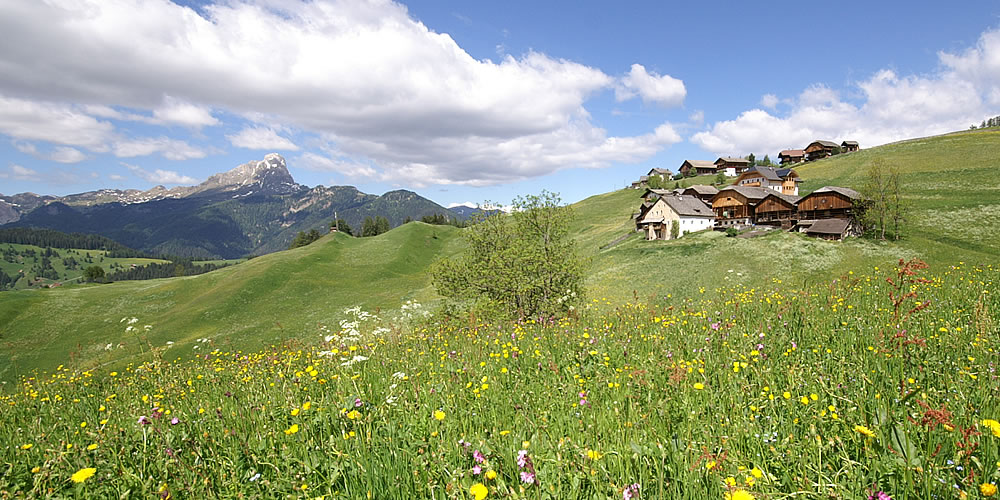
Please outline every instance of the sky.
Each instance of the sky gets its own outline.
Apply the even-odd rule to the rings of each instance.
[[[104,188],[133,189],[193,184],[274,151],[283,155],[295,181],[307,185],[352,185],[369,194],[407,188],[443,205],[489,202],[507,204],[515,196],[553,190],[569,203],[623,187],[654,167],[676,171],[685,159],[713,160],[720,156],[776,156],[781,149],[802,148],[814,139],[858,141],[862,148],[962,129],[1000,113],[1000,2],[967,0],[944,9],[939,2],[688,2],[506,1],[166,0],[5,0],[0,22],[7,43],[0,44],[0,193],[70,194]]]

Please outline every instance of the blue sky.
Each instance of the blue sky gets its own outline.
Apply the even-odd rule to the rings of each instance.
[[[282,153],[295,180],[305,185],[353,185],[374,194],[400,188],[411,189],[443,205],[489,200],[506,204],[517,194],[557,191],[569,202],[619,188],[654,167],[676,169],[684,159],[714,159],[721,155],[775,155],[781,149],[802,147],[813,139],[859,140],[862,147],[965,128],[1000,112],[1000,3],[981,1],[946,9],[931,3],[867,3],[735,2],[731,4],[636,2],[623,7],[605,2],[359,2],[276,0],[171,3],[165,0],[43,2],[14,0],[0,19],[0,29],[21,43],[0,46],[0,193],[68,194],[107,187],[147,189],[155,185],[193,184],[270,152]]]

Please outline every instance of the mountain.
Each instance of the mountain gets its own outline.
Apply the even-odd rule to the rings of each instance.
[[[58,197],[36,195],[29,193],[0,197],[0,221],[12,226],[38,227],[68,232],[96,233],[145,252],[200,258],[236,258],[248,255],[268,253],[286,248],[297,232],[312,229],[325,230],[335,216],[344,219],[353,227],[359,229],[365,217],[380,215],[387,218],[392,226],[401,225],[407,217],[418,220],[423,216],[448,212],[445,208],[413,192],[404,190],[391,191],[379,196],[363,193],[351,186],[318,186],[311,188],[296,183],[288,171],[284,158],[277,154],[268,154],[261,160],[251,161],[226,172],[213,175],[197,186],[182,186],[169,189],[159,186],[146,191],[108,189]]]
[[[448,212],[462,220],[466,220],[480,214],[484,213],[488,216],[494,215],[501,212],[499,209],[481,209],[483,208],[468,205],[458,205],[448,208]]]

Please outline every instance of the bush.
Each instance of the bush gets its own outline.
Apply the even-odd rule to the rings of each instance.
[[[727,237],[734,237],[738,235],[739,231],[734,227],[730,227],[726,229],[725,233]]]
[[[437,262],[432,270],[434,286],[442,296],[469,305],[478,312],[492,316],[520,318],[563,314],[571,310],[581,298],[582,264],[568,231],[571,209],[560,205],[558,195],[544,191],[540,195],[514,199],[512,214],[482,217],[464,233],[469,246],[464,254],[456,258]]]

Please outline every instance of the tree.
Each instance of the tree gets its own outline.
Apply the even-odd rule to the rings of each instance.
[[[757,165],[757,162],[753,153],[752,153],[748,155],[746,159],[749,161],[749,166],[752,167]]]
[[[905,222],[907,207],[901,193],[900,174],[894,166],[886,166],[881,159],[876,159],[869,167],[866,176],[866,180],[860,191],[863,198],[862,211],[858,219],[865,234],[880,239],[886,239],[887,231],[891,229],[891,233],[894,239],[899,239]]]
[[[648,188],[653,189],[662,189],[665,187],[663,178],[659,175],[650,175],[647,179],[647,184]]]
[[[331,230],[335,228],[340,232],[353,236],[353,231],[351,227],[343,218],[338,218],[330,223]]]
[[[362,232],[361,236],[365,237],[376,236],[388,231],[390,228],[389,222],[384,216],[377,216],[374,218],[367,216],[364,220],[362,226]]]
[[[292,249],[308,245],[318,240],[322,235],[315,229],[312,229],[308,232],[299,231],[291,243],[288,249]]]
[[[670,236],[671,239],[677,239],[679,236],[679,221],[674,219],[671,223]]]
[[[766,153],[764,157],[760,162],[759,160],[758,165],[765,166],[772,166],[774,165],[767,154]]]
[[[727,178],[725,174],[722,172],[718,172],[715,178],[715,183],[719,185],[725,184],[727,182]]]
[[[83,277],[86,282],[103,282],[105,277],[105,271],[103,267],[99,266],[89,266],[84,270]]]
[[[455,258],[438,261],[432,271],[434,285],[440,294],[455,301],[471,300],[478,311],[505,317],[526,317],[547,316],[567,313],[582,297],[583,264],[577,254],[574,241],[569,235],[570,207],[562,206],[556,194],[544,191],[540,194],[514,199],[514,211],[509,215],[481,216],[464,234],[468,244],[465,253]]]
[[[381,234],[389,231],[391,227],[389,222],[386,217],[380,216],[376,216],[375,220],[376,230],[376,234]]]

